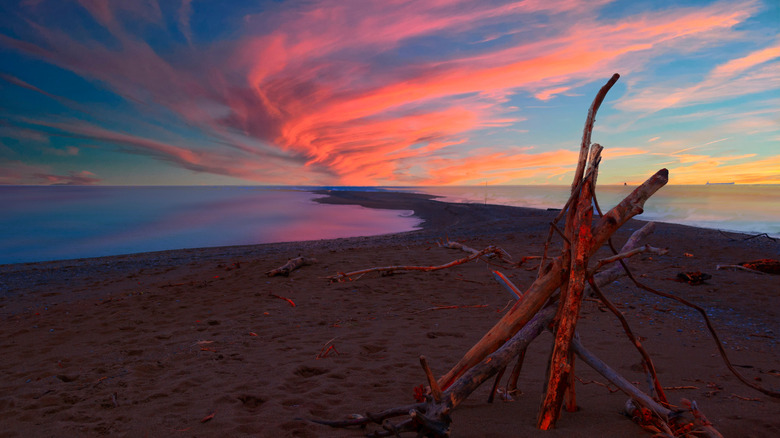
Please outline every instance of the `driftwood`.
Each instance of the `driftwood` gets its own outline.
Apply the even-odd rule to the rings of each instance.
[[[745,271],[763,275],[765,273],[757,270],[751,269],[741,265],[716,265],[716,270],[732,269],[737,270],[743,270]]]
[[[455,249],[458,250],[473,254],[480,252],[475,249],[456,241],[451,241],[448,239],[444,242],[440,242],[442,241],[437,242],[437,246],[445,248]]]
[[[328,278],[331,282],[344,281],[351,281],[354,279],[359,278],[368,273],[375,272],[380,272],[386,275],[400,271],[421,271],[426,272],[444,269],[466,263],[484,256],[493,255],[502,258],[509,258],[508,254],[500,248],[494,246],[490,246],[482,250],[474,252],[470,255],[464,258],[458,259],[442,265],[434,266],[396,266],[376,267],[359,270],[346,273],[339,273]]]
[[[702,314],[728,367],[745,383],[771,396],[780,395],[748,382],[733,369],[703,309],[675,296],[655,291],[639,283],[628,269],[624,259],[645,252],[663,254],[665,250],[637,244],[641,238],[652,232],[652,223],[635,232],[619,253],[609,239],[628,220],[643,211],[644,202],[668,181],[668,170],[661,169],[608,212],[593,222],[593,205],[599,208],[594,194],[602,146],[590,143],[590,135],[598,108],[606,93],[619,76],[615,75],[599,92],[588,114],[571,196],[552,224],[537,278],[523,294],[503,273],[493,271],[498,282],[519,298],[513,306],[463,357],[451,370],[437,380],[424,357],[420,359],[430,390],[424,402],[340,421],[311,420],[334,427],[364,426],[369,423],[381,424],[384,430],[375,432],[372,436],[399,436],[404,432],[415,432],[419,436],[445,437],[449,435],[451,422],[450,413],[477,388],[495,375],[501,376],[510,362],[518,357],[505,394],[515,388],[526,348],[543,331],[553,326],[555,339],[548,371],[547,386],[537,421],[539,429],[553,428],[568,392],[568,407],[574,407],[573,372],[575,354],[632,398],[632,402],[647,418],[643,426],[663,436],[676,436],[682,427],[696,426],[696,432],[708,437],[719,437],[718,432],[709,424],[693,402],[688,410],[694,414],[694,423],[681,419],[682,411],[671,411],[649,356],[631,331],[626,320],[599,289],[624,274],[629,276],[638,287],[694,307]],[[618,316],[629,338],[642,356],[644,365],[651,377],[658,400],[642,392],[583,347],[577,336],[576,325],[582,300],[585,293],[593,293]],[[341,280],[375,271],[414,270],[429,271],[453,266],[491,253],[501,255],[493,246],[485,250],[471,253],[469,257],[439,266],[373,268],[335,276],[331,280]],[[547,249],[554,232],[560,234],[565,242],[560,256],[547,259]],[[607,242],[616,255],[599,260],[595,268],[589,269],[589,260]],[[387,419],[408,415],[408,419],[392,425]],[[566,215],[566,222],[563,232],[555,224]],[[596,271],[611,262],[615,266],[600,272]],[[491,401],[498,385],[498,378],[491,392]]]
[[[546,265],[544,273],[529,287],[522,300],[517,302],[498,322],[449,372],[439,379],[440,387],[447,388],[466,370],[482,360],[525,325],[563,283],[563,259],[559,256]],[[591,256],[616,230],[632,217],[642,212],[643,203],[668,181],[668,170],[662,169],[637,188],[625,199],[597,222],[593,233],[591,249],[586,253]]]
[[[294,270],[300,267],[313,264],[317,262],[316,258],[298,257],[287,260],[289,261],[280,267],[267,272],[266,275],[270,277],[279,275],[288,276]]]

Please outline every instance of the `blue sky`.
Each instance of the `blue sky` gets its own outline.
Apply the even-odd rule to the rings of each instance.
[[[663,166],[670,170],[670,184],[700,184],[706,181],[735,181],[739,183],[780,183],[780,4],[775,1],[479,1],[254,1],[232,2],[197,0],[168,1],[30,0],[0,4],[0,184],[211,184],[377,185],[500,184],[568,184],[572,174],[586,111],[598,88],[616,71],[622,76],[601,108],[592,140],[605,146],[600,183],[638,183]]]

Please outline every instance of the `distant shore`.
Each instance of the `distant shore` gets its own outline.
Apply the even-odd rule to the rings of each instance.
[[[425,382],[417,357],[424,353],[436,374],[444,373],[500,317],[511,296],[493,282],[490,265],[475,262],[431,273],[416,272],[389,276],[367,275],[351,283],[328,283],[327,276],[373,266],[443,264],[464,254],[436,246],[437,239],[450,238],[476,248],[497,244],[517,259],[541,254],[554,211],[476,204],[450,204],[423,195],[383,192],[331,192],[317,202],[359,204],[367,207],[412,210],[423,221],[419,230],[381,236],[167,251],[108,257],[0,266],[0,371],[0,408],[4,413],[2,436],[163,436],[360,437],[364,430],[342,431],[295,419],[300,417],[337,418],[411,403],[414,386]],[[780,388],[780,321],[778,276],[715,269],[716,265],[780,256],[780,244],[765,238],[729,238],[718,231],[660,223],[646,243],[670,249],[668,256],[640,256],[631,262],[634,272],[650,285],[700,304],[710,314],[733,362],[749,378],[771,388]],[[770,437],[780,435],[779,402],[743,386],[726,370],[696,313],[637,289],[622,279],[605,290],[624,313],[654,360],[663,386],[688,388],[668,391],[673,402],[692,398],[724,436]],[[519,383],[524,393],[514,402],[485,403],[487,388],[481,388],[453,414],[453,437],[500,437],[509,429],[525,436],[539,434],[534,425],[551,337],[544,335],[530,347]],[[595,384],[578,385],[579,412],[564,414],[556,430],[544,433],[544,437],[650,436],[618,412],[627,398]],[[585,345],[632,381],[645,382],[638,356],[614,318],[592,301],[585,301],[579,327]],[[319,260],[287,277],[266,277],[265,273],[299,254]],[[713,276],[705,285],[693,286],[673,280],[678,272],[699,270]],[[529,285],[536,272],[519,268],[499,268],[523,289]],[[618,246],[643,222],[634,220],[616,234]],[[578,363],[577,374],[585,383],[604,379]],[[316,359],[328,344],[337,351]],[[432,310],[435,306],[487,306]]]

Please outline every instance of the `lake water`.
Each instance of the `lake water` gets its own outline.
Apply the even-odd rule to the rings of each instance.
[[[307,191],[315,188],[213,187],[0,186],[0,264],[92,257],[174,249],[238,245],[362,236],[408,231],[417,227],[419,220],[410,216],[411,212],[370,209],[357,206],[320,204],[312,201],[319,196]],[[750,233],[764,233],[780,237],[780,185],[712,185],[708,186],[665,186],[645,204],[645,213],[638,218]],[[430,193],[450,202],[480,202],[538,208],[561,208],[568,197],[569,188],[564,186],[479,186],[457,187],[386,188],[386,190]],[[610,209],[634,188],[629,186],[598,186],[597,193],[602,210]],[[350,188],[374,190],[379,188]]]
[[[780,185],[668,185],[663,187],[646,202],[644,212],[638,219],[676,223],[700,227],[755,234],[766,233],[774,237],[780,237]],[[567,202],[570,192],[570,186],[440,186],[404,188],[404,190],[441,196],[440,200],[451,202],[474,202],[538,208],[560,208]],[[613,207],[634,190],[636,186],[598,185],[596,192],[598,202],[603,212]]]
[[[332,205],[313,202],[319,196],[307,191],[253,187],[110,187],[84,186],[0,186],[0,264],[104,256],[174,249],[239,245],[374,235],[412,230],[421,222],[409,212],[372,209],[349,205]]]

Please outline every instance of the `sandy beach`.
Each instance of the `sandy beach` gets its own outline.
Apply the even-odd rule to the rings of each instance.
[[[368,274],[353,282],[331,283],[326,278],[340,272],[385,265],[439,265],[465,256],[460,251],[438,247],[436,241],[445,237],[478,249],[497,244],[515,258],[541,255],[550,222],[557,212],[478,204],[447,204],[423,195],[374,192],[334,192],[319,202],[358,204],[366,207],[411,210],[424,221],[420,230],[392,235],[263,245],[171,251],[99,258],[0,266],[0,387],[1,437],[78,437],[87,436],[166,437],[359,437],[366,431],[331,429],[299,418],[341,419],[350,415],[413,403],[413,388],[426,382],[417,358],[423,353],[437,376],[444,373],[501,317],[512,297],[493,280],[490,266],[481,260],[435,272],[410,272],[387,276]],[[774,390],[780,389],[780,276],[716,269],[717,265],[780,257],[780,241],[661,223],[646,243],[670,249],[666,256],[642,255],[631,260],[632,271],[651,287],[688,299],[706,309],[732,361],[747,378]],[[780,437],[780,402],[741,384],[727,369],[697,312],[641,290],[624,277],[604,290],[624,314],[650,354],[673,404],[684,398],[694,400],[724,437]],[[553,437],[631,437],[652,436],[620,413],[627,397],[600,385],[606,380],[583,364],[577,366],[579,412],[563,414],[555,430],[543,433],[534,428],[552,336],[546,332],[530,346],[519,382],[523,393],[516,401],[485,403],[490,385],[484,385],[453,413],[452,437],[548,436]],[[617,319],[593,300],[585,300],[578,328],[584,345],[629,379],[646,388],[639,355],[625,336]],[[301,254],[319,261],[295,271],[288,277],[266,277],[266,272]],[[501,270],[523,289],[536,275],[523,267]],[[701,271],[713,277],[696,286],[674,280],[678,272]],[[613,238],[619,247],[644,222],[632,220]]]

